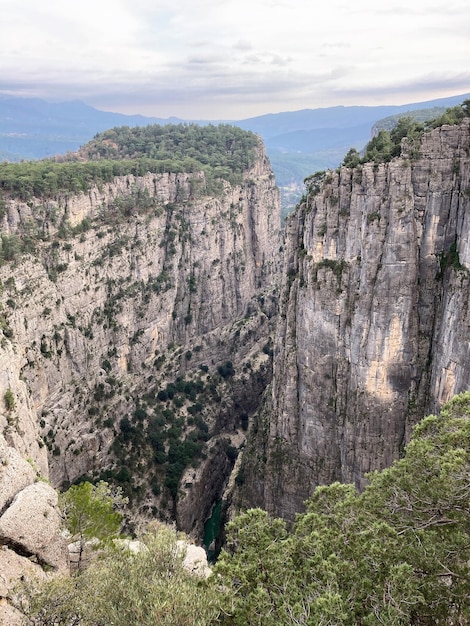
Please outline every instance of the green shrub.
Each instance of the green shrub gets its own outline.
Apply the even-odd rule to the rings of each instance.
[[[142,549],[136,553],[132,552],[125,546],[108,547],[101,558],[95,561],[80,575],[72,577],[59,577],[40,585],[23,585],[16,602],[23,614],[30,619],[29,623],[38,626],[64,625],[97,626],[112,624],[116,626],[208,626],[217,624],[220,611],[220,590],[214,577],[204,581],[187,572],[183,566],[183,551],[177,546],[178,536],[176,531],[162,527],[154,533],[149,533],[141,537]]]
[[[11,388],[8,388],[5,392],[4,397],[4,401],[7,411],[12,411],[15,407],[15,398]]]
[[[386,470],[369,474],[367,487],[360,495],[353,485],[338,484],[318,487],[306,503],[306,509],[289,529],[283,520],[271,518],[265,511],[254,509],[247,511],[228,524],[226,548],[214,569],[227,593],[224,624],[232,626],[276,626],[280,624],[325,624],[347,626],[382,624],[390,626],[467,624],[470,618],[468,563],[470,559],[470,505],[468,495],[470,475],[470,393],[464,393],[445,405],[438,416],[428,416],[415,429],[403,457]]]

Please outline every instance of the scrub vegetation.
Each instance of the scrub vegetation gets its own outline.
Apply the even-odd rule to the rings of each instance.
[[[411,148],[415,142],[420,139],[424,132],[446,124],[459,124],[465,117],[470,115],[470,100],[465,100],[461,105],[446,110],[443,114],[436,118],[422,123],[411,116],[399,117],[391,130],[381,129],[366,146],[362,154],[354,148],[350,149],[344,158],[343,166],[352,167],[372,161],[377,164],[389,161],[393,158],[401,155],[402,147],[402,141],[405,137]]]
[[[245,511],[228,524],[226,545],[210,577],[204,581],[188,575],[176,547],[176,532],[163,528],[142,538],[146,548],[136,554],[119,547],[110,548],[86,570],[70,578],[55,579],[35,590],[23,588],[20,605],[32,625],[71,624],[90,626],[105,624],[183,624],[243,626],[291,624],[344,626],[385,624],[389,626],[469,623],[470,615],[470,579],[468,568],[470,557],[470,505],[467,492],[470,479],[470,392],[451,399],[438,416],[431,415],[418,424],[404,456],[385,471],[370,474],[368,487],[359,494],[352,485],[335,484],[317,488],[291,529],[280,519],[274,519],[258,508]]]
[[[51,198],[64,193],[87,193],[93,185],[99,186],[112,181],[114,177],[127,175],[140,176],[150,173],[188,173],[200,171],[205,172],[208,183],[221,178],[235,184],[240,182],[243,174],[255,161],[255,148],[259,141],[255,134],[229,125],[205,126],[180,124],[163,126],[155,125],[133,128],[119,127],[100,133],[76,153],[70,153],[64,157],[16,163],[0,163],[0,190],[14,197],[27,200],[33,197],[42,198]],[[4,196],[0,196],[0,211],[5,204]]]

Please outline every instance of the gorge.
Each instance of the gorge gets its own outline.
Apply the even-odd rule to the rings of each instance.
[[[172,522],[199,542],[214,505],[222,499],[225,516],[237,508],[259,507],[291,521],[317,485],[340,481],[365,486],[365,473],[388,466],[400,455],[415,423],[459,392],[470,389],[470,336],[469,299],[470,255],[470,120],[466,116],[459,124],[442,125],[413,140],[403,139],[401,154],[387,162],[364,163],[308,177],[304,198],[281,232],[278,191],[260,139],[243,131],[202,129],[198,141],[220,143],[233,165],[170,168],[96,177],[85,190],[72,188],[36,195],[34,185],[27,194],[3,186],[0,380],[2,445],[0,528],[1,559],[17,559],[20,567],[45,564],[59,571],[67,565],[56,521],[41,540],[41,551],[10,528],[24,524],[20,501],[34,487],[38,512],[46,504],[54,511],[54,488],[64,489],[79,479],[105,480],[120,485],[130,500],[128,523],[130,531],[152,518]],[[127,155],[121,155],[119,135],[105,134],[79,153],[75,163],[141,158],[138,132]]]

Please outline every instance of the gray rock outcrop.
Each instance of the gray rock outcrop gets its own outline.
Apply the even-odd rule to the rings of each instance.
[[[7,444],[4,438],[0,436],[0,515],[4,512],[5,508],[9,506],[14,497],[27,486],[34,482],[36,477],[36,473],[31,464],[26,461],[16,450]]]
[[[25,580],[44,580],[48,577],[57,573],[63,574],[69,571],[67,546],[61,535],[61,521],[57,505],[57,493],[51,486],[39,480],[40,476],[32,460],[26,461],[15,448],[8,445],[4,438],[0,435],[0,624],[11,626],[22,623],[22,614],[9,603],[21,582]]]
[[[136,518],[157,516],[200,538],[204,520],[226,487],[238,453],[246,446],[239,480],[245,505],[262,507],[291,520],[317,485],[339,480],[363,486],[367,472],[386,467],[399,456],[416,422],[460,391],[470,389],[470,132],[468,119],[459,126],[445,126],[425,134],[418,145],[404,144],[403,156],[386,163],[344,168],[309,180],[304,201],[286,225],[281,292],[276,289],[280,269],[279,198],[270,167],[260,144],[257,161],[240,184],[221,183],[219,192],[209,195],[203,172],[120,177],[85,194],[49,200],[9,201],[2,229],[7,233],[39,232],[35,252],[0,270],[3,289],[1,300],[0,396],[1,406],[0,473],[0,532],[6,546],[61,570],[67,565],[46,538],[57,535],[54,497],[37,478],[49,476],[54,486],[65,486],[81,476],[108,471],[128,482],[138,497]],[[182,442],[201,455],[162,481],[160,468]],[[39,535],[30,543],[17,521],[39,496],[43,504],[35,512]],[[139,441],[153,418],[162,430],[173,434],[153,450]],[[150,201],[144,209],[118,213],[123,200],[128,204],[141,193]],[[248,433],[247,429],[265,394],[263,407]],[[181,385],[168,396],[168,383]],[[204,389],[195,400],[194,388]]]
[[[205,481],[219,471],[216,493],[195,482],[185,481],[170,498],[157,469],[151,469],[153,450],[135,451],[128,442],[115,444],[123,423],[134,430],[136,412],[151,414],[150,403],[156,404],[158,392],[176,379],[194,381],[217,398],[217,403],[199,402],[197,420],[205,429],[208,449],[226,433],[232,438],[240,427],[240,413],[251,415],[257,409],[262,393],[271,376],[271,359],[263,352],[273,327],[274,289],[280,262],[280,206],[273,175],[261,141],[255,150],[257,158],[238,185],[219,180],[217,189],[211,192],[203,172],[116,177],[112,182],[92,187],[88,193],[58,195],[53,198],[9,199],[1,230],[7,237],[30,237],[35,241],[30,254],[0,268],[3,342],[0,351],[0,363],[5,364],[5,376],[0,375],[0,402],[10,389],[15,407],[1,412],[0,421],[9,443],[56,487],[65,487],[81,476],[123,471],[139,494],[139,505],[134,504],[137,525],[140,517],[152,518],[156,512],[167,521],[177,518],[181,528],[197,537],[214,502],[223,490],[235,460],[202,454],[197,475]],[[193,400],[180,400],[179,413],[167,406],[168,419],[184,420],[183,438],[194,429]],[[217,377],[217,368],[229,362],[234,369],[227,378]],[[145,206],[138,206],[138,198],[145,198]],[[202,497],[191,497],[191,488]]]
[[[16,495],[8,508],[0,518],[0,542],[14,547],[16,551],[27,556],[34,556],[40,564],[59,572],[64,573],[68,571],[68,553],[66,541],[60,535],[62,521],[57,509],[58,501],[57,492],[49,485],[43,482],[37,482],[26,487]]]
[[[400,454],[415,423],[457,393],[470,389],[470,131],[468,118],[459,126],[444,126],[425,134],[418,146],[405,144],[403,156],[378,165],[370,163],[351,169],[343,167],[309,183],[305,201],[287,223],[285,261],[275,345],[274,370],[271,392],[257,426],[257,442],[247,456],[247,503],[264,506],[273,513],[292,520],[316,485],[337,481],[352,482],[361,488],[366,473],[390,465]],[[267,465],[262,465],[263,447]]]
[[[43,567],[29,558],[18,554],[13,550],[5,546],[0,546],[0,624],[4,626],[20,626],[24,624],[24,615],[11,604],[11,600],[18,600],[18,593],[21,582],[26,580],[45,581],[51,575],[44,571]]]

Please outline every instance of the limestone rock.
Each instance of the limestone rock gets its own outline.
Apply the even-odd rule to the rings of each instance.
[[[198,577],[206,578],[213,572],[208,564],[206,552],[203,547],[197,546],[190,542],[189,539],[178,539],[176,543],[177,554],[183,557],[182,565],[186,571]],[[148,548],[144,542],[137,540],[120,539],[115,542],[119,546],[124,547],[132,554],[137,554],[142,551],[147,552]],[[97,549],[99,543],[92,541],[86,543],[84,552],[85,566],[91,562],[99,553]],[[73,543],[68,546],[72,564],[78,562],[79,543]]]
[[[48,199],[34,198],[27,203],[10,198],[3,228],[8,234],[21,234],[25,223],[37,236],[35,254],[21,258],[15,267],[4,265],[0,269],[4,289],[0,299],[9,329],[0,352],[0,364],[14,363],[4,381],[0,372],[0,395],[10,386],[18,399],[18,409],[3,422],[19,415],[21,393],[32,422],[10,420],[8,442],[35,461],[40,472],[60,489],[87,475],[117,466],[112,447],[122,420],[132,419],[141,398],[180,377],[197,377],[201,366],[217,372],[217,365],[231,360],[239,377],[227,382],[220,406],[205,406],[205,416],[211,436],[234,431],[241,411],[251,415],[258,405],[262,390],[271,377],[271,360],[258,358],[273,328],[273,303],[276,297],[263,292],[275,288],[280,260],[280,202],[271,167],[260,141],[254,166],[245,172],[239,185],[221,182],[219,191],[208,196],[204,172],[148,174],[140,177],[123,176],[83,194]],[[145,191],[153,205],[149,211],[136,210],[116,223],[115,204],[138,190]],[[169,522],[175,511],[166,494],[155,496],[146,477],[141,477],[147,512],[156,507]],[[178,512],[187,532],[193,531],[194,514],[180,506]],[[211,508],[213,501],[198,501],[198,529]],[[55,237],[62,222],[70,231],[68,241]],[[49,466],[47,474],[35,459],[47,453]],[[86,221],[87,227],[72,235],[71,229]],[[226,476],[221,476],[216,489],[223,490]],[[231,464],[218,464],[229,472]],[[21,444],[27,434],[28,446]],[[209,456],[202,464],[212,464]]]
[[[207,556],[204,548],[195,545],[182,540],[178,540],[177,544],[180,551],[184,553],[183,566],[188,572],[202,578],[206,578],[211,575],[212,571],[207,562]]]
[[[16,609],[4,598],[0,598],[0,623],[3,626],[24,626],[24,617],[21,612]]]
[[[16,495],[10,506],[0,518],[0,542],[14,547],[17,552],[37,558],[38,563],[49,566],[59,572],[66,573],[68,569],[68,555],[66,541],[60,537],[61,520],[57,508],[57,493],[49,484],[38,482],[28,486]]]
[[[5,439],[10,447],[14,448],[23,458],[29,458],[37,470],[44,478],[48,478],[48,471],[46,450],[40,441],[38,420],[36,411],[26,384],[21,375],[23,364],[23,345],[12,344],[12,339],[8,340],[3,336],[0,351],[0,433]],[[13,408],[7,408],[5,401],[5,396],[6,392],[11,393],[13,400]]]
[[[321,189],[308,188],[307,200],[287,222],[283,278],[275,346],[273,381],[270,396],[260,418],[246,482],[252,484],[248,505],[264,506],[272,513],[293,519],[315,487],[335,481],[352,482],[362,488],[365,473],[388,466],[399,456],[414,424],[457,393],[470,389],[470,192],[470,119],[458,126],[444,126],[426,133],[417,149],[382,165],[366,164],[353,169],[343,168],[326,174]],[[266,454],[267,465],[260,461]]]
[[[68,571],[68,551],[61,536],[56,492],[37,478],[50,479],[52,485],[63,488],[85,474],[117,468],[112,446],[122,421],[132,419],[142,399],[180,377],[199,377],[209,391],[210,382],[200,372],[217,372],[217,365],[232,360],[236,374],[220,385],[218,403],[204,409],[208,450],[217,449],[217,454],[201,456],[196,478],[181,486],[182,502],[176,507],[162,485],[160,497],[143,469],[144,453],[135,474],[143,500],[136,509],[136,527],[143,522],[138,515],[152,516],[157,508],[160,516],[174,522],[175,511],[182,529],[198,535],[215,499],[219,499],[234,462],[217,442],[235,434],[241,412],[252,415],[271,376],[271,359],[262,351],[273,328],[275,300],[273,293],[280,262],[280,202],[271,167],[260,142],[256,149],[257,159],[238,184],[221,183],[217,192],[208,196],[204,172],[147,174],[141,177],[122,176],[82,194],[23,200],[6,198],[6,214],[1,218],[2,235],[30,235],[34,242],[34,251],[0,267],[0,539],[9,557],[36,569],[49,566],[59,573]],[[116,205],[140,191],[150,199],[150,209],[133,209],[116,221]],[[204,489],[213,469],[220,472],[212,489]],[[188,420],[189,399],[182,408],[183,420]],[[4,581],[5,592],[15,576],[11,565],[12,576]],[[3,621],[13,624],[13,616]]]
[[[6,546],[0,547],[0,597],[9,597],[11,590],[26,578],[34,578],[40,580],[46,580],[47,574],[39,564],[33,562],[27,557],[21,556]]]
[[[5,507],[11,502],[15,495],[28,485],[34,482],[36,474],[31,464],[24,460],[15,449],[7,445],[4,438],[0,435],[0,514],[4,511]]]
[[[20,555],[6,546],[0,546],[0,624],[6,626],[24,625],[23,617],[21,613],[12,606],[18,599],[18,591],[22,582],[43,581],[47,579],[50,575],[44,571],[42,567],[28,558]]]

